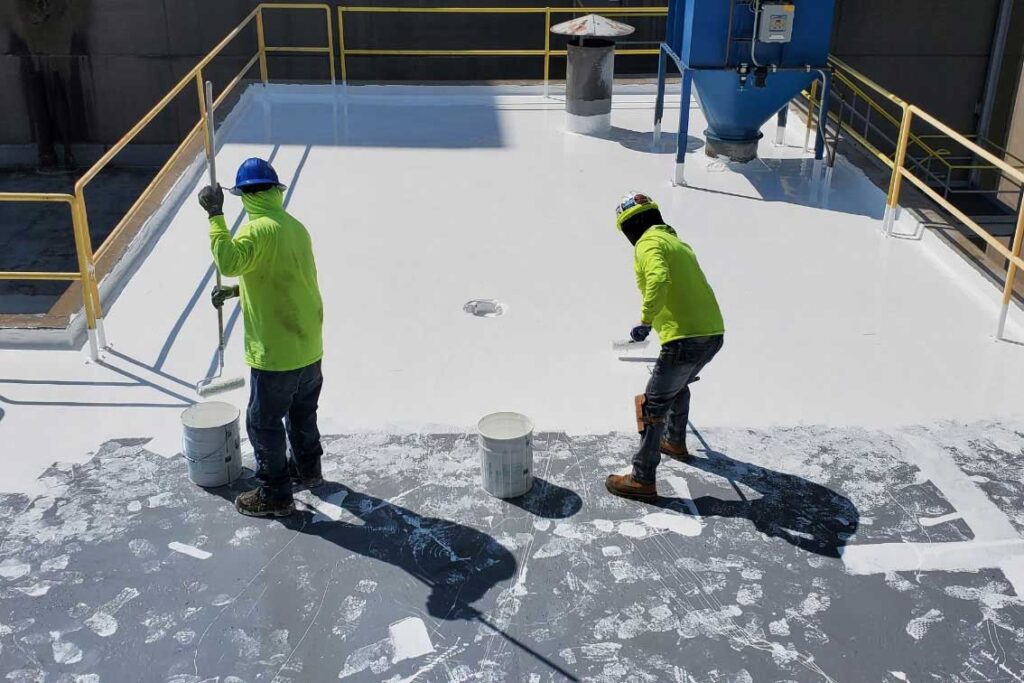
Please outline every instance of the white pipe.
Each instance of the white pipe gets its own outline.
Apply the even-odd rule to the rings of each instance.
[[[1004,340],[1004,335],[1009,309],[1009,303],[1007,303],[1002,305],[997,327],[996,340]]]
[[[88,336],[89,352],[89,356],[92,361],[99,361],[99,350],[96,330],[90,328],[87,332]]]
[[[686,187],[687,185],[685,178],[685,162],[676,163],[673,182],[673,186]]]
[[[105,331],[104,322],[102,318],[96,318],[96,327],[99,346],[102,349],[107,349],[109,345],[106,338]]]
[[[887,205],[885,211],[883,219],[883,234],[887,237],[892,235],[897,212],[897,207],[892,207]]]
[[[751,58],[752,62],[755,67],[764,66],[758,62],[756,56],[756,47],[759,36],[759,24],[761,8],[761,0],[755,0],[754,5],[754,20],[751,44]]]

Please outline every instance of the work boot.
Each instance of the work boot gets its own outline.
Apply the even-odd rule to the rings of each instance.
[[[685,441],[680,443],[676,443],[663,439],[660,444],[660,449],[661,453],[677,461],[686,463],[692,460],[692,457],[688,451]]]
[[[312,489],[323,485],[324,481],[319,472],[311,473],[308,472],[300,473],[294,460],[289,459],[288,464],[289,475],[292,481],[293,485],[297,485],[308,489]],[[318,465],[317,470],[320,470]]]
[[[639,500],[652,500],[658,497],[656,487],[654,483],[649,484],[636,481],[630,473],[626,475],[609,475],[606,480],[606,487],[609,492],[613,494],[621,497]]]
[[[236,510],[243,515],[255,517],[284,517],[295,513],[294,500],[282,501],[273,499],[268,497],[262,488],[258,488],[239,494],[235,500]]]

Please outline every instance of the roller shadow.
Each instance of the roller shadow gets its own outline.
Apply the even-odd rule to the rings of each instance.
[[[839,558],[847,541],[857,531],[860,516],[856,506],[848,498],[825,486],[800,477],[744,462],[712,449],[698,433],[705,450],[705,457],[693,457],[686,466],[728,479],[740,500],[726,500],[712,496],[701,496],[691,500],[669,497],[660,497],[650,504],[678,512],[708,517],[746,518],[750,520],[758,531],[773,538],[779,538],[803,550],[831,558]],[[748,487],[761,496],[753,499],[749,498],[737,484]]]
[[[578,513],[582,507],[582,499],[573,491],[535,476],[530,492],[518,497],[503,501],[535,516],[552,519],[563,519],[571,517]]]
[[[102,359],[96,362],[96,365],[130,381],[114,380],[65,380],[0,378],[0,385],[68,387],[103,387],[120,389],[139,388],[151,389],[176,401],[172,403],[163,403],[132,401],[82,401],[60,400],[51,391],[46,400],[23,400],[0,394],[0,403],[11,405],[68,407],[127,408],[188,408],[196,402],[188,397],[144,378],[139,375]],[[128,358],[120,354],[113,354],[120,358]]]

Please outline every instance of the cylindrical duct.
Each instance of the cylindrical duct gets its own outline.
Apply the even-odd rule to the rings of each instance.
[[[588,37],[576,37],[571,39],[567,47],[568,52],[566,84],[566,95],[567,129],[572,132],[594,135],[605,135],[610,132],[612,96],[614,77],[614,41],[602,38]]]

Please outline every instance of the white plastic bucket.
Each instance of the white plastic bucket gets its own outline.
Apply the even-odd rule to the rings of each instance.
[[[195,404],[184,411],[181,416],[183,427],[182,452],[188,466],[189,479],[199,486],[208,488],[227,485],[240,477],[242,472],[239,427],[240,410],[234,406],[223,402],[212,401]]]
[[[514,412],[498,412],[483,417],[478,424],[481,466],[481,484],[487,492],[499,498],[514,498],[527,493],[532,487],[533,453],[532,449],[534,424],[528,417]]]

